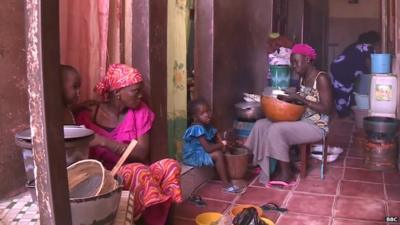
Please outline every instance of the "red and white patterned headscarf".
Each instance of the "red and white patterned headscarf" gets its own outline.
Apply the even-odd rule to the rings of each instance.
[[[114,64],[110,65],[106,74],[101,81],[97,84],[94,91],[104,98],[109,96],[108,95],[111,91],[126,87],[135,84],[142,82],[143,80],[142,76],[138,70],[130,66],[123,64]]]

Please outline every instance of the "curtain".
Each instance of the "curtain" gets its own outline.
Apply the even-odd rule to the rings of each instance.
[[[182,137],[187,125],[187,50],[189,34],[189,7],[191,7],[191,0],[168,0],[168,13],[167,36],[167,102],[168,136],[168,143],[169,155],[181,159]]]
[[[92,99],[96,98],[93,88],[97,83],[105,74],[108,65],[112,63],[125,63],[131,65],[132,61],[132,0],[60,0],[60,45],[61,63],[71,65],[75,67],[80,72],[82,80],[81,91],[81,100]]]
[[[80,72],[82,80],[81,93],[81,100],[95,97],[93,92],[93,88],[100,78],[105,74],[106,66],[107,43],[109,0],[86,1],[76,0],[60,0],[60,45],[61,63],[71,65],[75,67]]]

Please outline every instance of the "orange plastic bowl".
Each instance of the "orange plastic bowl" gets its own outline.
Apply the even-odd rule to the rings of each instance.
[[[263,217],[260,218],[265,224],[270,225],[275,225],[274,222],[267,218]]]
[[[296,121],[300,119],[304,113],[305,111],[305,106],[289,103],[270,96],[262,96],[261,101],[261,105],[266,118],[274,122],[289,121]]]
[[[206,213],[202,213],[196,216],[195,221],[197,225],[210,225],[220,220],[223,216],[222,214],[215,212],[204,212]]]
[[[261,217],[263,213],[263,211],[260,207],[253,205],[237,205],[235,206],[231,209],[230,214],[232,217],[233,218],[241,212],[246,208],[250,208],[251,207],[255,208],[259,217]]]

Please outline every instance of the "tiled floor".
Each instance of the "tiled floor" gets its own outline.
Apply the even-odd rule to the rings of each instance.
[[[344,151],[340,157],[334,163],[329,163],[324,180],[319,179],[320,167],[320,162],[311,158],[307,177],[303,179],[298,178],[299,182],[295,187],[284,189],[268,188],[259,183],[257,176],[250,172],[247,181],[248,185],[241,194],[232,194],[223,192],[221,182],[214,179],[202,186],[196,191],[207,203],[206,207],[200,208],[188,201],[176,206],[172,215],[172,225],[190,225],[195,224],[194,219],[201,212],[214,211],[228,214],[231,208],[238,204],[248,204],[261,205],[272,202],[288,209],[288,213],[281,213],[274,211],[265,211],[264,216],[269,218],[279,225],[385,225],[384,216],[400,216],[400,172],[378,172],[367,169],[364,164],[362,144],[366,141],[358,135],[352,122],[336,120],[332,122],[329,140],[330,145],[343,147]],[[25,193],[12,199],[0,203],[0,225],[13,224],[19,225],[38,224],[38,217],[36,205],[32,203],[29,193]]]
[[[319,161],[311,160],[307,177],[303,179],[298,178],[299,182],[296,186],[290,189],[279,189],[264,187],[258,181],[256,176],[248,180],[249,185],[242,194],[230,194],[222,192],[221,182],[213,180],[200,187],[197,192],[207,203],[206,207],[200,208],[188,201],[176,206],[173,215],[173,225],[188,225],[195,224],[194,219],[200,212],[213,211],[229,214],[230,208],[237,204],[248,204],[261,205],[272,201],[282,207],[288,208],[288,212],[282,214],[275,211],[264,212],[264,216],[270,218],[278,225],[359,225],[373,225],[384,224],[385,216],[400,216],[400,173],[377,172],[367,169],[364,165],[362,143],[366,141],[356,131],[353,122],[346,120],[336,120],[332,122],[329,138],[329,145],[342,147],[344,151],[337,161],[329,164],[323,181],[319,177]]]
[[[38,209],[35,203],[33,202],[29,192],[25,192],[8,200],[2,201],[0,203],[0,225],[35,225],[39,224],[39,218]],[[121,195],[121,199],[118,212],[116,216],[114,221],[114,225],[132,225],[133,223],[132,215],[133,209],[133,197],[129,193],[129,191],[123,191]]]

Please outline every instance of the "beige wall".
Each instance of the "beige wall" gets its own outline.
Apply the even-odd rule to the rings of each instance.
[[[349,4],[347,0],[329,0],[329,33],[328,56],[329,63],[349,45],[357,40],[359,34],[371,30],[375,30],[380,32],[380,0],[359,0],[359,4]]]
[[[377,20],[380,16],[380,9],[379,4],[380,0],[359,0],[359,4],[350,4],[349,5],[348,0],[329,0],[329,9],[330,17],[337,18],[377,18]]]

